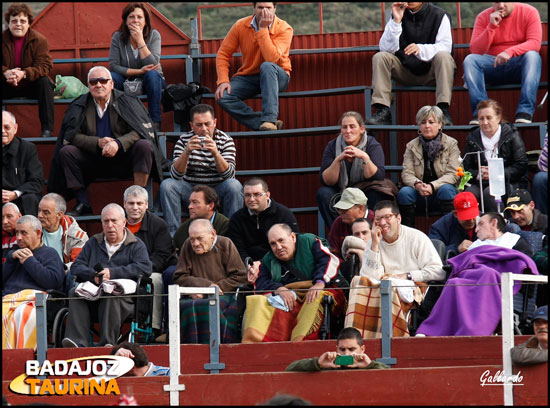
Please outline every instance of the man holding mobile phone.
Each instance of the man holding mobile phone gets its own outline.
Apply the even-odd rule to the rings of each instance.
[[[205,104],[198,104],[190,109],[190,123],[191,131],[182,134],[174,147],[172,165],[170,169],[170,178],[165,179],[160,186],[160,198],[165,218],[172,238],[181,224],[182,208],[188,208],[193,187],[199,185],[207,185],[215,190],[220,200],[223,214],[228,218],[242,207],[243,199],[242,184],[235,178],[236,158],[236,151],[235,144],[231,136],[216,128],[217,121],[212,106]]]
[[[326,369],[345,369],[349,368],[366,369],[375,369],[390,368],[385,364],[371,360],[365,352],[365,346],[360,333],[356,328],[348,327],[341,330],[338,336],[336,351],[326,352],[319,357],[294,361],[286,369],[286,371],[320,371]]]

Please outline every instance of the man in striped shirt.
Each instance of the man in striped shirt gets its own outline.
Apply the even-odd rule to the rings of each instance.
[[[276,130],[282,128],[282,121],[277,119],[279,111],[279,93],[286,90],[290,81],[291,64],[289,56],[290,47],[293,35],[293,29],[288,23],[275,16],[277,2],[253,2],[254,14],[239,20],[234,24],[220,46],[216,59],[217,79],[218,88],[215,93],[215,97],[221,107],[240,123],[252,130]],[[242,54],[242,64],[234,76],[229,80],[229,69],[232,56],[239,49]],[[262,112],[255,112],[243,101],[260,93],[262,97]]]
[[[228,218],[243,206],[243,196],[242,185],[235,177],[236,151],[233,139],[227,134],[216,128],[216,121],[212,105],[200,104],[193,107],[190,112],[191,122],[191,131],[181,135],[174,149],[173,156],[173,163],[170,169],[171,178],[163,180],[160,187],[160,197],[165,219],[168,224],[172,238],[181,222],[182,206],[188,207],[191,193],[194,186],[200,184],[209,186],[215,189],[223,208],[222,213]]]

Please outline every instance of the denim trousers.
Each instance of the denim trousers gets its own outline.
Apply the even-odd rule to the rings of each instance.
[[[543,214],[548,214],[548,173],[542,171],[535,174],[533,178],[532,185],[532,197],[535,204],[535,208],[539,209]]]
[[[260,65],[260,71],[259,75],[243,75],[235,76],[230,80],[231,90],[229,95],[226,90],[223,96],[218,102],[222,109],[229,113],[238,122],[252,130],[258,130],[263,122],[269,122],[276,123],[279,112],[279,93],[283,92],[287,89],[290,77],[281,67],[274,63],[265,62]],[[243,101],[261,93],[262,101],[262,112],[256,112]]]
[[[157,123],[161,122],[161,103],[162,91],[166,85],[165,80],[159,72],[155,70],[147,72],[142,78],[144,91],[147,96],[148,109],[152,121]],[[126,79],[127,78],[115,72],[111,72],[115,88],[119,90],[124,90],[123,84]]]
[[[397,199],[399,205],[408,205],[415,204],[419,207],[425,208],[426,200],[429,208],[434,208],[442,201],[452,201],[457,193],[457,190],[455,186],[450,184],[443,184],[435,193],[427,197],[427,200],[416,191],[417,190],[410,186],[405,186],[400,189],[398,194]]]
[[[181,224],[182,211],[182,207],[187,209],[189,204],[189,197],[192,192],[194,185],[183,180],[177,180],[172,178],[168,178],[163,180],[160,186],[160,198],[165,221],[167,222],[171,236],[173,237],[178,228]],[[243,206],[244,201],[242,184],[235,178],[230,178],[216,185],[209,185],[216,191],[223,209],[222,213],[228,218]]]
[[[541,75],[542,62],[540,54],[535,51],[530,51],[520,56],[511,58],[506,64],[494,67],[495,56],[472,54],[467,55],[463,62],[465,84],[468,88],[473,116],[477,118],[477,105],[480,101],[488,99],[486,85],[521,84],[521,91],[519,103],[515,114],[526,113],[532,116],[535,110],[537,93]]]

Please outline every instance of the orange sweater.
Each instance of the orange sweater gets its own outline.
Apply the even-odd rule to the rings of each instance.
[[[216,59],[217,77],[217,85],[225,82],[229,82],[229,63],[233,54],[239,47],[243,56],[243,63],[235,75],[255,75],[259,73],[261,63],[266,62],[272,62],[277,64],[290,75],[291,66],[289,55],[290,47],[293,34],[293,30],[291,26],[283,20],[276,17],[270,29],[262,29],[257,32],[250,26],[253,16],[248,16],[237,21],[230,30],[220,46]]]

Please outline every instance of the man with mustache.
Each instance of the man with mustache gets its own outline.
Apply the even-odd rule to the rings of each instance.
[[[511,355],[513,363],[518,364],[534,364],[546,362],[548,361],[548,305],[540,307],[535,311],[533,325],[535,335],[526,342],[512,348],[511,351]]]

